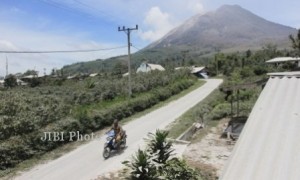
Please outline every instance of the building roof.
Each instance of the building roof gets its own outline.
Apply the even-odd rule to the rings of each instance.
[[[300,78],[296,76],[281,76],[283,77],[274,76],[270,77],[264,89],[260,95],[250,115],[238,141],[223,171],[223,173],[220,179],[227,180],[233,180],[237,179],[241,180],[280,179],[300,179],[300,143],[299,139],[300,135]]]
[[[189,69],[191,72],[192,73],[197,73],[203,70],[204,69],[206,68],[204,67],[199,67],[193,66],[191,67],[176,67],[175,70],[185,69]]]
[[[300,76],[300,71],[293,71],[291,72],[277,72],[269,73],[266,75],[273,76]]]
[[[192,67],[191,73],[197,73],[203,70],[204,69],[206,68],[204,67]]]
[[[166,69],[161,66],[162,65],[156,64],[151,64],[147,63],[147,64],[151,69],[152,70],[158,70],[162,71]]]
[[[93,73],[89,75],[90,77],[94,77],[98,75],[98,73]]]
[[[266,63],[277,63],[281,62],[296,61],[300,61],[300,58],[288,57],[277,57],[275,58],[274,58],[270,60],[266,61]]]

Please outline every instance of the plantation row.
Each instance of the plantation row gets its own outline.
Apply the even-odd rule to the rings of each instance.
[[[133,78],[134,83],[134,98],[128,99],[122,98],[124,92],[118,91],[123,88],[117,85],[128,79],[120,80],[114,80],[118,83],[110,83],[116,87],[111,89],[115,93],[110,100],[105,100],[101,98],[87,101],[89,103],[75,103],[78,101],[71,98],[69,94],[80,92],[88,97],[94,96],[96,92],[103,94],[99,89],[103,87],[102,82],[108,86],[108,80],[98,83],[95,79],[95,86],[92,88],[83,87],[85,83],[91,83],[82,81],[72,86],[76,88],[71,92],[71,86],[64,85],[60,87],[55,86],[51,87],[42,87],[31,89],[18,89],[1,92],[0,115],[0,169],[6,169],[14,166],[20,162],[33,156],[42,154],[70,141],[69,132],[79,132],[83,134],[98,130],[106,126],[110,125],[115,118],[120,119],[127,117],[137,112],[142,111],[171,96],[178,93],[194,84],[197,80],[186,72],[180,71],[171,73],[163,72],[154,73],[137,76]],[[40,137],[44,137],[44,132],[64,132],[64,141],[42,141]],[[73,99],[73,103],[69,101]],[[105,107],[102,106],[107,103]],[[82,99],[86,100],[86,97]]]

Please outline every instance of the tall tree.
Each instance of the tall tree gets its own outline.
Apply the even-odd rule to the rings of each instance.
[[[297,54],[297,56],[300,56],[300,29],[299,29],[296,37],[295,38],[292,34],[290,35],[289,36],[289,37],[292,43],[292,47],[296,50]]]
[[[6,77],[4,81],[4,86],[7,87],[13,87],[17,86],[17,80],[15,76],[11,74],[7,76]]]

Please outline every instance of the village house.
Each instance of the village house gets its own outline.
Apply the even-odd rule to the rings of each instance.
[[[139,67],[136,72],[138,73],[141,72],[149,72],[155,70],[163,71],[166,69],[164,68],[160,65],[158,64],[142,63]]]

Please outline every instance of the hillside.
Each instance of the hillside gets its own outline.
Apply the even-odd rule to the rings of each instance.
[[[267,44],[275,44],[279,49],[290,48],[290,44],[288,36],[291,34],[296,34],[297,29],[268,21],[237,5],[224,5],[215,11],[204,14],[195,15],[179,26],[171,31],[162,38],[136,53],[132,55],[132,66],[135,70],[141,62],[146,61],[153,63],[159,63],[163,65],[169,64],[166,60],[173,61],[173,64],[180,65],[180,62],[183,56],[181,52],[183,50],[188,50],[190,58],[197,59],[213,55],[216,51],[227,52],[245,51],[249,49],[254,50],[260,49]],[[117,62],[122,62],[122,64],[126,64],[127,56],[120,56],[105,60],[95,61],[84,63],[79,63],[64,67],[64,73],[66,71],[70,73],[81,72],[98,72],[103,69],[107,70],[111,70],[115,67]]]
[[[225,5],[213,12],[209,12],[203,15],[197,15],[191,18],[181,25],[170,32],[161,39],[149,45],[146,49],[154,49],[167,47],[172,48],[186,49],[186,47],[195,51],[214,50],[216,49],[221,50],[234,49],[243,50],[259,48],[263,45],[268,43],[277,44],[278,47],[287,47],[289,44],[288,35],[296,32],[296,29],[268,21],[237,5]]]

